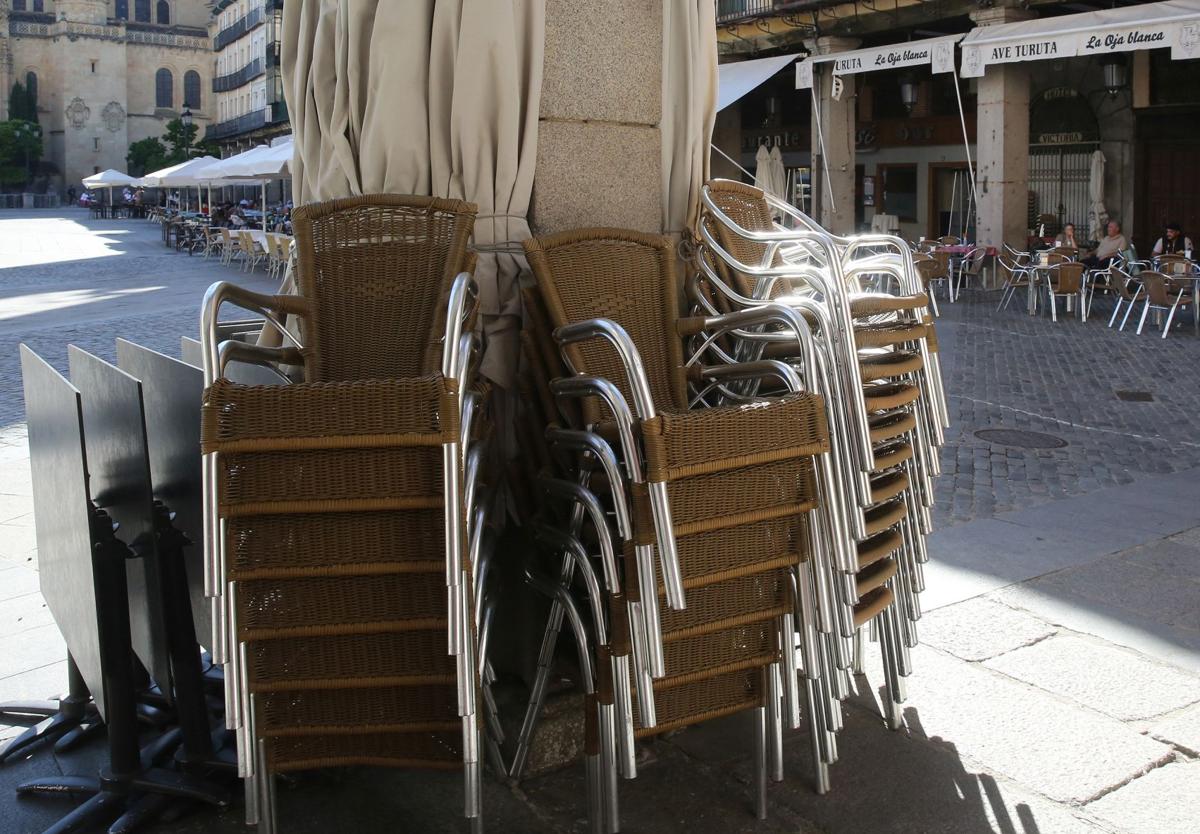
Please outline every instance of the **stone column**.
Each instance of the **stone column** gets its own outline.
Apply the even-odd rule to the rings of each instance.
[[[655,233],[661,232],[661,161],[662,5],[654,0],[591,0],[585,4],[571,0],[547,0],[544,69],[536,171],[530,213],[533,234],[541,235],[581,226],[617,226]]]
[[[848,234],[854,232],[855,206],[855,150],[856,116],[855,75],[840,76],[843,90],[837,100],[832,95],[834,77],[831,63],[821,63],[814,77],[814,107],[820,107],[820,125],[824,138],[825,163],[820,160],[821,150],[816,112],[812,118],[812,154],[814,174],[814,205],[818,207],[816,218],[820,224],[835,234]],[[824,55],[852,50],[861,42],[854,39],[826,36],[804,42],[811,55]]]
[[[1023,62],[988,66],[983,77],[978,79],[977,110],[977,177],[979,200],[977,228],[977,239],[980,244],[998,247],[1005,243],[1023,250],[1026,242],[1028,222],[1029,128],[1030,82],[1028,67]],[[1028,19],[1034,16],[1012,3],[972,12],[971,18],[979,25],[983,26]]]

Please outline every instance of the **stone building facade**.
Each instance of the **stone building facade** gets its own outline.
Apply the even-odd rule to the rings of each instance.
[[[63,191],[93,173],[110,168],[126,170],[128,146],[142,139],[164,135],[167,123],[189,108],[202,137],[212,109],[212,46],[207,29],[211,7],[209,0],[4,0],[0,5],[0,118],[7,118],[9,91],[15,79],[36,86],[40,122],[44,137],[44,158],[58,170],[52,186]]]
[[[209,28],[214,50],[215,69],[212,88],[214,96],[213,118],[203,138],[221,145],[223,156],[238,152],[288,131],[289,127],[280,71],[280,40],[283,0],[217,0],[213,3]]]

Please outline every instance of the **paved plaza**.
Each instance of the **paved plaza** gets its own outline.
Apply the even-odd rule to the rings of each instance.
[[[847,710],[829,795],[814,795],[806,729],[785,742],[786,781],[770,788],[770,819],[759,823],[751,813],[752,743],[745,716],[656,740],[643,750],[639,779],[620,784],[627,832],[943,832],[947,834],[1158,834],[1200,830],[1200,343],[1189,318],[1166,339],[1107,328],[1108,306],[1098,300],[1091,321],[1028,316],[1018,304],[997,313],[997,293],[968,290],[957,305],[943,300],[938,332],[953,424],[944,449],[920,634],[901,732],[886,731],[876,708],[881,672],[874,649]],[[112,359],[117,335],[177,356],[180,336],[196,336],[198,303],[209,282],[227,277],[269,291],[270,280],[163,248],[158,227],[143,221],[90,221],[82,211],[0,214],[0,700],[49,697],[65,689],[65,649],[39,594],[17,344],[25,342],[64,371],[68,342]],[[280,784],[280,816],[285,832],[462,832],[460,780],[454,775],[355,770],[307,774]],[[511,785],[489,778],[484,794],[489,830],[509,832],[586,831],[581,765]],[[94,746],[62,756],[43,750],[0,769],[0,833],[40,832],[65,811],[67,800],[15,800],[11,787],[35,775],[94,772],[102,748]],[[221,814],[205,811],[148,828],[153,832],[240,832],[245,830],[239,806]],[[975,434],[992,428],[1039,432],[1046,448],[1004,445]],[[0,725],[0,740],[21,730]]]

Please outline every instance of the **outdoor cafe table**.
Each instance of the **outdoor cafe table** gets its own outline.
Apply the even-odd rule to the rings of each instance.
[[[934,248],[934,252],[943,252],[948,254],[953,258],[961,258],[974,250],[982,248],[988,261],[988,267],[991,271],[991,277],[994,281],[995,273],[995,260],[998,253],[997,249],[993,246],[981,247],[967,243],[962,244],[948,245],[939,245]]]

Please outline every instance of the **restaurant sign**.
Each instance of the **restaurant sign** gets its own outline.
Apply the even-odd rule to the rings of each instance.
[[[1200,58],[1200,20],[1190,21],[1173,20],[1144,25],[1127,24],[1088,31],[1079,30],[1027,32],[1018,37],[991,37],[986,26],[974,31],[982,33],[976,39],[969,35],[962,43],[962,77],[981,77],[988,65],[1037,60],[1089,56],[1170,47],[1173,59]]]
[[[934,73],[954,72],[954,46],[960,36],[952,36],[890,45],[882,47],[825,55],[817,55],[797,64],[796,77],[796,89],[811,89],[814,65],[822,63],[832,64],[833,75],[846,75],[881,70],[928,65]]]

